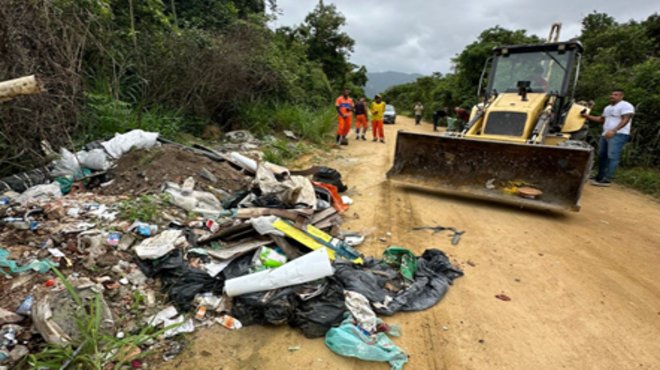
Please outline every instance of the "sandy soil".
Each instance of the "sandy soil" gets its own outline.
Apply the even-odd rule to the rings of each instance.
[[[384,177],[392,162],[396,130],[431,132],[431,125],[414,126],[414,121],[400,116],[395,126],[385,125],[387,144],[350,140],[350,146],[327,153],[327,164],[340,170],[349,186],[356,186],[358,191],[344,227],[353,230],[375,226],[378,230],[358,249],[365,254],[379,256],[388,245],[404,246],[419,254],[429,248],[439,248],[451,255],[465,271],[439,305],[422,312],[397,314],[384,320],[403,325],[403,336],[393,340],[411,356],[405,369],[660,369],[658,342],[660,335],[660,282],[657,271],[660,264],[660,205],[650,198],[620,187],[605,188],[585,187],[581,213],[538,213],[489,203],[453,198],[389,184]],[[217,327],[195,333],[186,352],[159,369],[199,370],[204,369],[388,369],[390,365],[337,356],[324,346],[323,339],[307,340],[298,330],[285,327],[249,327],[233,332]],[[453,247],[447,234],[431,235],[431,231],[411,231],[412,226],[437,224],[467,230],[460,243]],[[386,244],[377,240],[389,231],[393,234]],[[505,294],[512,299],[507,302],[496,299],[497,294]],[[298,345],[302,350],[290,352],[287,347]]]

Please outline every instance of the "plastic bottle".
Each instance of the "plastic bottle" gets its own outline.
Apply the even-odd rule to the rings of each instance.
[[[222,200],[227,199],[232,197],[232,195],[224,190],[216,188],[212,187],[214,186],[209,186],[209,190],[212,192]]]
[[[191,195],[194,189],[195,183],[195,181],[193,177],[188,177],[184,182],[182,188],[181,194],[185,196],[187,196]]]

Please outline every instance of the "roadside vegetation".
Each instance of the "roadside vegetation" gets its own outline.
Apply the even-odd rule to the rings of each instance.
[[[607,14],[594,12],[582,19],[582,32],[575,39],[580,41],[585,49],[581,64],[579,80],[575,93],[576,100],[592,101],[596,104],[592,114],[600,114],[609,103],[608,98],[612,89],[619,87],[626,91],[625,99],[635,105],[636,109],[630,140],[621,156],[621,167],[616,176],[616,181],[646,193],[658,196],[658,170],[660,166],[660,15],[654,13],[641,23],[633,20],[620,24]],[[506,45],[544,42],[540,37],[528,34],[525,30],[508,30],[498,26],[483,31],[477,39],[453,59],[453,73],[445,75],[439,73],[419,78],[414,82],[389,88],[384,94],[384,100],[396,106],[400,113],[411,115],[413,106],[420,100],[424,105],[424,119],[431,122],[433,111],[447,107],[452,113],[455,106],[469,109],[478,102],[477,93],[478,84],[485,61],[491,54],[492,48],[498,45]],[[595,146],[602,132],[600,124],[590,123],[589,142]],[[572,35],[564,35],[563,40]]]
[[[44,165],[49,161],[42,154],[40,142],[47,139],[54,148],[78,146],[93,140],[134,129],[157,131],[166,138],[177,139],[181,134],[199,136],[204,132],[218,133],[238,129],[254,130],[257,135],[264,135],[286,129],[311,142],[321,142],[331,130],[335,112],[328,108],[343,87],[348,87],[354,96],[363,96],[367,68],[351,64],[349,60],[355,41],[342,30],[347,21],[333,4],[319,3],[300,25],[273,30],[269,26],[278,12],[276,0],[184,0],[5,0],[0,8],[0,81],[37,73],[44,78],[48,89],[47,93],[24,97],[0,105],[0,177]]]

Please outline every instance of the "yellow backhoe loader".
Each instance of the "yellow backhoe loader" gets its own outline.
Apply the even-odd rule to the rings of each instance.
[[[583,50],[579,42],[557,42],[560,24],[554,24],[547,43],[495,47],[483,70],[477,95],[482,98],[482,102],[473,107],[470,120],[461,131],[439,135],[423,134],[398,131],[394,163],[386,175],[389,179],[413,185],[432,188],[442,192],[513,204],[523,207],[558,210],[579,211],[581,194],[592,166],[593,150],[586,142],[587,126],[580,113],[589,113],[589,107],[575,103],[568,91],[574,92],[579,73],[579,63]],[[489,69],[486,90],[482,94],[482,84]]]

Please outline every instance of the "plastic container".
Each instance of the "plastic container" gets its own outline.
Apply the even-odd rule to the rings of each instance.
[[[192,195],[194,189],[195,183],[195,181],[193,177],[188,177],[184,182],[182,187],[181,194],[184,196],[188,196]]]

